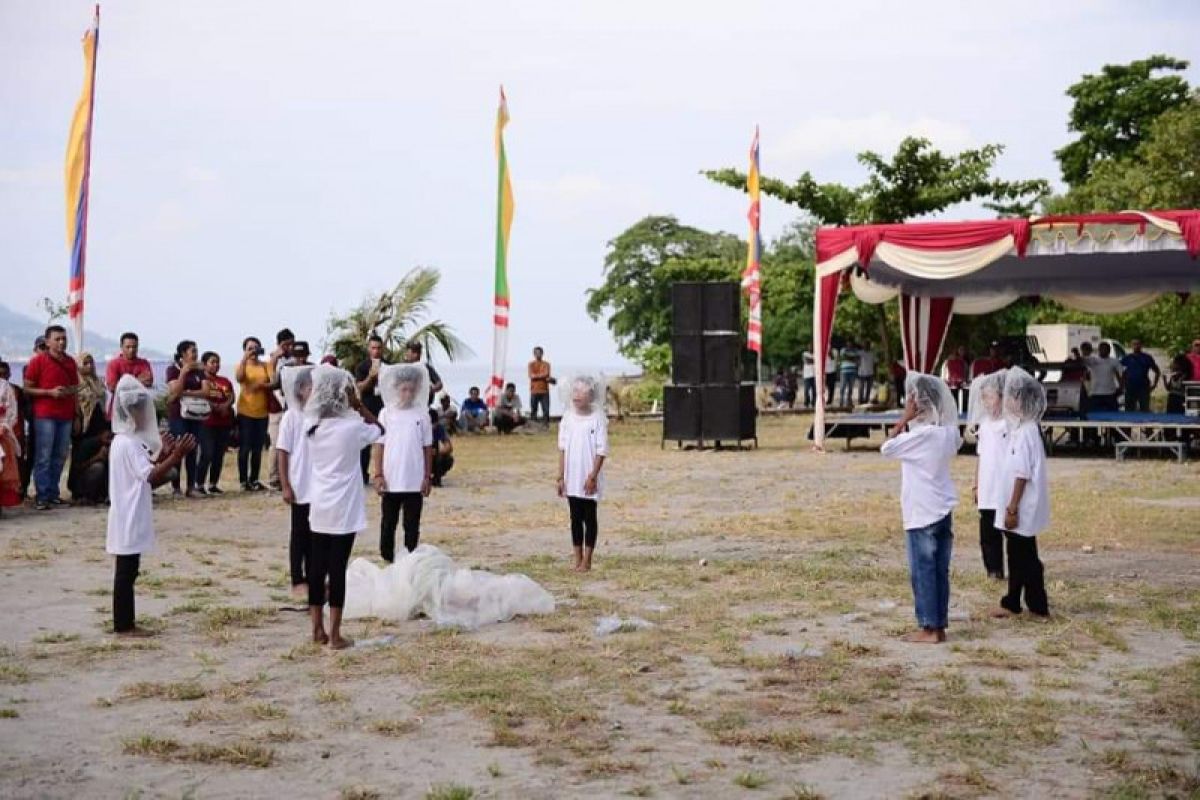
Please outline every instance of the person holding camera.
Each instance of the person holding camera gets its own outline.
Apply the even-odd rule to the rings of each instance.
[[[263,491],[267,488],[259,481],[263,449],[266,443],[271,395],[272,370],[270,364],[261,360],[265,352],[259,339],[252,336],[243,341],[243,356],[235,371],[235,377],[240,387],[237,405],[239,440],[238,462],[239,480],[244,491],[253,492]]]

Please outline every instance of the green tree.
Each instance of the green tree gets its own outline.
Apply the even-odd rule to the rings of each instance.
[[[1065,92],[1073,101],[1067,129],[1079,134],[1078,138],[1056,152],[1065,182],[1072,188],[1084,184],[1098,165],[1113,160],[1119,161],[1131,156],[1145,138],[1152,123],[1165,112],[1188,102],[1189,88],[1186,79],[1174,74],[1159,75],[1160,72],[1180,72],[1188,67],[1189,62],[1164,55],[1156,55],[1124,65],[1105,65],[1098,75],[1086,74]]]
[[[404,346],[411,341],[421,342],[427,354],[440,349],[451,361],[468,354],[470,350],[445,322],[427,319],[440,278],[438,270],[427,267],[418,267],[406,274],[392,289],[368,296],[356,306],[343,313],[332,313],[327,323],[326,342],[342,365],[352,369],[367,356],[366,345],[371,334],[383,337],[387,360],[398,361]]]

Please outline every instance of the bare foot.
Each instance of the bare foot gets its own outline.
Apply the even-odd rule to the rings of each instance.
[[[997,619],[1009,618],[1015,616],[1014,612],[1002,606],[1000,606],[990,611],[990,616]]]
[[[903,636],[902,640],[912,643],[931,643],[935,644],[941,642],[938,632],[933,629],[924,629],[912,632]]]
[[[329,643],[329,636],[322,630],[318,631],[314,631],[312,638],[314,643],[323,645]]]
[[[590,572],[592,568],[591,562],[585,562],[581,565],[580,572]]]
[[[146,638],[155,636],[156,632],[137,626],[125,631],[117,631],[115,634],[123,638]]]
[[[354,640],[348,637],[343,637],[340,635],[337,636],[329,640],[330,648],[336,650],[343,650],[354,646]]]
[[[946,632],[944,628],[940,628],[936,630],[939,643],[943,643],[947,640],[947,636]]]

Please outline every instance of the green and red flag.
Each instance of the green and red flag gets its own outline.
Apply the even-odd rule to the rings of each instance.
[[[497,405],[504,386],[504,375],[509,323],[510,299],[507,271],[507,256],[510,231],[515,207],[503,136],[503,130],[509,120],[506,97],[501,85],[495,132],[495,144],[498,166],[497,211],[495,254],[494,309],[494,337],[492,375],[485,394],[486,405],[493,408]]]

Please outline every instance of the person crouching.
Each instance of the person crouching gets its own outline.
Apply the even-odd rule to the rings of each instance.
[[[950,465],[961,444],[958,427],[958,411],[952,393],[943,381],[934,376],[909,371],[905,379],[905,406],[900,420],[893,428],[881,449],[882,455],[901,461],[901,510],[907,538],[907,550],[918,630],[905,636],[906,640],[918,643],[939,643],[945,641],[949,606],[949,568],[953,546],[952,511],[957,504],[957,493],[950,474]]]

